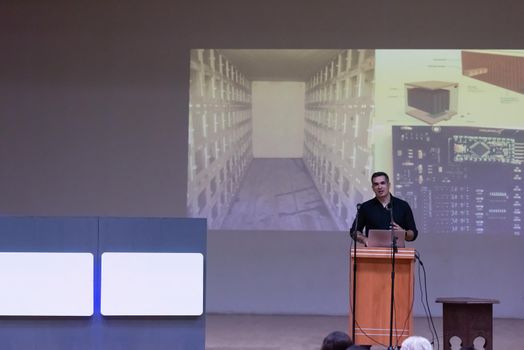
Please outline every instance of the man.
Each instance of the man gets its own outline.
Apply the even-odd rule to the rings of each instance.
[[[352,234],[357,233],[357,241],[364,244],[367,244],[367,232],[371,229],[388,229],[401,230],[405,232],[405,240],[412,241],[416,239],[418,233],[411,208],[407,202],[391,195],[389,178],[387,174],[383,172],[374,172],[371,177],[372,189],[375,194],[374,198],[363,203],[360,208],[358,215],[358,227],[355,227],[357,223],[357,218],[353,223],[351,230]],[[390,217],[393,216],[393,223]]]

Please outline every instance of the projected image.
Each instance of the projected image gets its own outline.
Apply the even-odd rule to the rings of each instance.
[[[467,50],[469,51],[462,51],[462,67],[464,75],[500,87],[524,94],[524,57],[522,53],[511,51],[499,51],[495,52],[475,51]]]
[[[465,232],[522,235],[524,217],[522,210],[524,155],[524,130],[499,129],[463,127],[393,126],[393,135],[395,193],[410,202],[420,229],[428,233],[442,233]]]
[[[524,97],[521,93],[471,77],[474,69],[486,71],[489,67],[491,74],[489,81],[515,81],[515,85],[524,83],[519,71],[499,64],[509,59],[517,61],[524,57],[524,51],[478,50],[471,52],[484,58],[495,54],[498,58],[489,64],[483,61],[466,62],[464,55],[466,51],[458,50],[376,50],[375,89],[375,112],[373,118],[373,168],[393,171],[392,127],[397,125],[426,126],[462,126],[517,129],[524,129],[522,118],[524,111]],[[513,72],[508,75],[504,67]],[[477,73],[476,78],[483,77]]]
[[[374,50],[226,50],[203,49],[191,51],[188,194],[188,212],[190,217],[206,217],[210,229],[309,230],[344,230],[349,227],[354,216],[356,204],[370,195],[369,180],[372,156],[370,132],[374,103]]]
[[[443,232],[521,234],[519,187],[502,189],[502,183],[493,184],[494,179],[480,174],[496,174],[501,168],[508,178],[520,179],[524,104],[524,51],[508,50],[245,50],[191,49],[187,216],[208,218],[209,229],[228,230],[312,230],[323,231],[348,230],[356,213],[356,205],[373,197],[369,178],[374,171],[386,171],[392,175],[394,194],[409,201],[415,211],[415,218],[422,232],[438,234]],[[494,205],[506,195],[515,202],[512,210]],[[483,139],[487,130],[500,130],[501,139]],[[404,140],[408,134],[416,138],[414,145]],[[428,171],[443,175],[433,178],[424,172]],[[415,163],[409,159],[420,156],[421,160]],[[444,198],[454,190],[453,199]],[[475,202],[482,196],[483,205]]]

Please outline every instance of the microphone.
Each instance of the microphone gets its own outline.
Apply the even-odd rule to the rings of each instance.
[[[389,211],[390,217],[390,228],[393,229],[394,220],[393,211],[392,201],[390,201],[386,206],[386,210]]]
[[[361,208],[362,204],[361,203],[357,203],[356,207],[357,211],[355,219],[354,225],[355,226],[350,228],[350,236],[355,240],[356,240],[357,234],[358,224],[358,220],[359,212]]]

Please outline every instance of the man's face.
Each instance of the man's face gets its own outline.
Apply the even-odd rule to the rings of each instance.
[[[372,188],[376,196],[379,200],[384,199],[388,196],[390,187],[390,183],[388,181],[385,176],[377,176],[372,179]]]

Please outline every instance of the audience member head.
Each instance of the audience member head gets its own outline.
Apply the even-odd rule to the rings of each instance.
[[[401,350],[433,350],[433,348],[431,344],[426,338],[418,336],[411,336],[404,340],[401,347]]]
[[[321,350],[345,350],[354,343],[353,342],[349,335],[343,332],[339,331],[335,331],[327,335],[323,340]]]
[[[345,350],[370,350],[371,348],[370,346],[362,345],[358,345],[354,344],[352,345]]]

